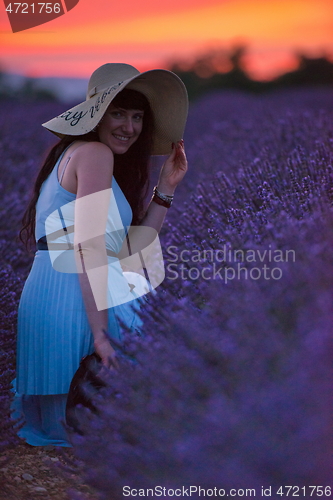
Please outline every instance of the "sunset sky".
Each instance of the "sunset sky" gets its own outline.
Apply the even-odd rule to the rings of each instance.
[[[325,53],[333,60],[333,0],[125,0],[80,0],[77,6],[66,14],[44,25],[17,33],[12,33],[3,2],[0,5],[0,42],[1,46],[0,65],[3,70],[31,76],[65,76],[88,77],[95,68],[106,62],[124,62],[135,65],[140,71],[156,67],[168,67],[168,62],[177,59],[188,60],[210,47],[224,47],[229,48],[238,44],[248,45],[247,68],[252,76],[258,78],[268,78],[292,68],[295,64],[294,52],[300,52],[315,56]]]

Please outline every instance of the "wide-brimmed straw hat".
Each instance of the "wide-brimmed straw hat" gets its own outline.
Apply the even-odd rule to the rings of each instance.
[[[118,63],[109,63],[101,66],[93,73],[89,81],[86,100],[42,125],[61,138],[67,135],[78,136],[92,131],[98,124],[115,96],[125,88],[137,90],[147,97],[154,117],[154,133],[152,154],[157,155],[169,154],[172,149],[171,144],[180,140],[183,136],[188,110],[188,98],[185,86],[181,79],[171,71],[160,69],[151,70],[141,73],[131,65]]]

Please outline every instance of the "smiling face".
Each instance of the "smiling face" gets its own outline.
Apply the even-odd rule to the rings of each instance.
[[[109,147],[114,154],[125,154],[131,146],[136,142],[142,130],[144,111],[136,109],[126,109],[116,106],[112,102],[106,112],[98,128],[98,132],[100,141]]]

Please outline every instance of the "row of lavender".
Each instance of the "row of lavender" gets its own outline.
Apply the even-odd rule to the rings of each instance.
[[[178,206],[171,210],[162,236],[166,271],[166,278],[156,297],[151,297],[145,312],[145,338],[128,338],[120,370],[109,377],[108,388],[99,404],[100,416],[84,416],[84,436],[74,436],[77,455],[81,460],[83,477],[106,498],[120,498],[132,488],[148,495],[146,488],[165,487],[154,492],[165,497],[190,486],[200,486],[210,495],[216,486],[221,495],[245,496],[247,488],[253,488],[260,498],[262,486],[271,489],[272,499],[288,493],[283,485],[294,485],[293,494],[310,498],[311,494],[329,494],[332,483],[332,390],[332,364],[333,216],[331,208],[333,197],[333,92],[305,91],[301,93],[284,93],[255,98],[235,93],[224,93],[205,98],[192,109],[187,134],[188,154],[192,171],[185,185],[177,189]],[[327,487],[313,491],[312,485]],[[199,496],[194,487],[192,497]]]
[[[1,154],[0,187],[1,192],[0,203],[0,355],[0,450],[18,442],[10,417],[10,383],[14,377],[17,307],[20,294],[32,260],[32,254],[28,253],[18,239],[18,234],[20,227],[20,221],[31,194],[33,181],[45,150],[51,144],[52,138],[45,134],[40,134],[40,123],[46,120],[50,114],[62,111],[59,105],[20,103],[2,101],[0,119],[0,146]]]
[[[198,484],[206,488],[217,486],[239,488],[286,484],[309,486],[327,484],[332,480],[330,448],[332,437],[329,424],[332,407],[331,380],[332,280],[332,218],[333,94],[330,90],[308,90],[255,97],[229,92],[207,97],[193,106],[190,113],[186,141],[191,172],[177,191],[178,207],[171,210],[162,235],[167,277],[144,313],[146,338],[128,340],[125,350],[139,361],[133,365],[124,358],[119,373],[111,377],[99,418],[88,416],[84,438],[75,438],[76,453],[82,461],[82,475],[106,498],[122,496],[122,486],[144,487]],[[0,126],[4,157],[0,180],[4,194],[1,203],[1,284],[2,338],[0,362],[8,367],[0,380],[2,390],[1,441],[4,446],[12,440],[8,416],[8,389],[12,373],[17,298],[31,259],[15,239],[25,202],[43,150],[51,138],[40,130],[39,123],[56,113],[55,104],[26,109],[6,103]]]

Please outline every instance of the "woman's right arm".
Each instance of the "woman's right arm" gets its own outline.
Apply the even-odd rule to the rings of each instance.
[[[77,149],[72,158],[73,166],[77,180],[77,196],[75,204],[75,219],[74,248],[76,262],[83,299],[89,322],[94,338],[95,351],[100,355],[105,366],[117,366],[114,350],[104,333],[108,327],[107,292],[107,258],[105,242],[105,236],[111,192],[111,188],[113,169],[113,153],[106,145],[96,142],[90,142]]]

